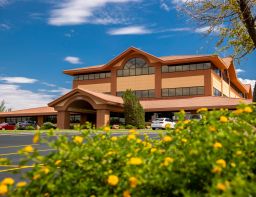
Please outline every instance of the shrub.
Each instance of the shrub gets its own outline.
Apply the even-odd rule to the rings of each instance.
[[[41,127],[40,130],[47,130],[52,129],[56,129],[56,127],[53,123],[49,122],[45,122]]]
[[[26,185],[19,187],[12,185],[8,186],[9,191],[8,196],[130,196],[256,196],[256,121],[256,106],[239,105],[236,111],[231,112],[227,110],[211,111],[204,109],[199,110],[202,115],[202,120],[185,120],[183,112],[179,113],[179,120],[174,129],[159,137],[160,139],[151,139],[145,134],[143,140],[139,139],[137,134],[133,129],[127,136],[111,136],[110,131],[94,135],[84,131],[80,136],[71,137],[66,136],[60,136],[55,140],[49,137],[51,147],[57,151],[45,156],[39,155],[39,151],[26,147],[20,151],[27,158],[20,162],[23,166],[32,161],[36,163],[31,171],[27,172],[23,178],[28,181]]]
[[[125,125],[125,129],[130,129],[137,128],[135,126],[128,124],[129,125]]]
[[[27,126],[26,125],[25,130],[35,130],[35,127],[30,125],[31,126]]]
[[[88,121],[86,121],[85,124],[84,123],[81,127],[81,129],[92,129],[92,123]]]

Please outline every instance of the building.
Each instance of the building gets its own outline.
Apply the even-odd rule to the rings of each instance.
[[[0,122],[15,122],[25,120],[35,120],[40,125],[47,121],[57,122],[58,128],[65,129],[69,128],[71,122],[84,122],[87,120],[95,123],[97,127],[101,127],[110,123],[110,117],[122,117],[123,107],[122,93],[127,89],[132,89],[139,98],[142,105],[146,113],[146,117],[147,121],[157,114],[164,116],[169,116],[173,113],[183,109],[190,113],[194,113],[198,109],[204,107],[211,109],[225,108],[232,109],[242,100],[245,103],[251,103],[252,95],[252,91],[250,85],[243,84],[238,80],[232,57],[222,58],[216,55],[197,55],[175,56],[157,57],[136,48],[131,47],[107,63],[102,65],[80,68],[69,70],[65,70],[64,73],[73,77],[73,86],[70,92],[49,103],[47,107],[43,107],[9,112],[0,113]]]

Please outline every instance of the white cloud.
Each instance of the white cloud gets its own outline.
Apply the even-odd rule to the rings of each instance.
[[[110,35],[135,35],[148,34],[153,33],[152,31],[143,26],[127,26],[129,27],[124,27],[120,28],[112,29],[107,32]]]
[[[6,106],[7,108],[11,108],[13,110],[31,108],[36,107],[45,106],[50,102],[55,99],[56,95],[45,94],[41,93],[33,92],[29,90],[22,89],[19,85],[9,84],[0,84],[0,90],[1,100],[3,100],[6,102]]]
[[[68,62],[72,64],[82,64],[81,60],[80,59],[80,58],[72,56],[68,56],[64,58],[64,61]]]
[[[205,27],[196,28],[194,31],[195,33],[199,33],[206,34],[209,32],[210,27],[209,26],[205,26]]]
[[[30,78],[22,77],[0,77],[0,81],[4,81],[5,83],[16,84],[31,84],[37,82],[38,80]]]
[[[160,7],[164,10],[168,12],[170,11],[170,7],[163,1],[165,0],[160,0]]]
[[[103,18],[95,15],[99,14],[98,15],[103,12],[99,9],[104,7],[108,4],[120,4],[122,3],[137,2],[141,0],[64,0],[64,1],[57,3],[56,8],[51,11],[51,13],[50,17],[48,21],[49,24],[58,26],[67,25],[75,25],[87,23],[105,24],[116,23],[116,19],[112,18],[111,16]]]
[[[240,68],[236,69],[236,73],[238,74],[244,72],[246,72],[242,69],[238,69]]]
[[[43,85],[50,87],[56,87],[56,85],[54,84],[49,83],[45,82],[42,82]]]
[[[256,80],[246,79],[239,78],[240,81],[244,84],[250,84],[252,88],[252,92],[254,89],[254,88]]]
[[[0,0],[0,7],[2,7],[6,5],[7,5],[8,1],[6,0]]]
[[[0,25],[0,30],[9,30],[11,27],[8,25],[3,23],[1,24]]]

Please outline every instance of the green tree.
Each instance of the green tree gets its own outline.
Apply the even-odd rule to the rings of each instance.
[[[256,81],[255,84],[253,92],[253,102],[256,102]]]
[[[232,56],[239,60],[241,58],[250,53],[254,51],[256,47],[256,0],[228,0],[224,1],[218,0],[187,0],[184,6],[179,9],[188,15],[201,27],[207,27],[209,34],[218,32],[217,33],[219,37],[216,47],[220,47],[220,51],[225,51],[232,48]]]
[[[6,111],[5,101],[3,99],[2,102],[0,104],[0,112],[2,112]]]
[[[145,113],[143,108],[140,103],[138,99],[135,95],[133,91],[130,89],[129,89],[125,91],[122,97],[124,102],[124,114],[126,125],[130,125],[134,126],[138,128],[144,128],[145,122]]]

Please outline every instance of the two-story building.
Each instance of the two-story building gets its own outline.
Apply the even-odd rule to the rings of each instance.
[[[57,122],[58,128],[65,129],[69,128],[70,122],[81,122],[90,121],[94,123],[99,127],[109,124],[111,117],[123,117],[123,101],[121,97],[124,91],[128,89],[132,89],[140,101],[146,113],[146,121],[150,120],[157,114],[164,116],[170,116],[181,109],[185,110],[189,113],[193,113],[198,109],[204,107],[211,109],[227,108],[232,110],[241,101],[245,103],[252,103],[252,91],[250,85],[243,84],[238,80],[235,69],[233,59],[229,57],[225,58],[221,58],[216,55],[195,55],[173,56],[157,57],[136,48],[131,47],[107,63],[102,65],[80,68],[69,70],[65,70],[64,73],[73,77],[73,86],[71,91],[48,104],[48,107],[44,107],[0,113],[0,121],[15,122],[26,120],[35,120],[40,125],[46,121]]]

